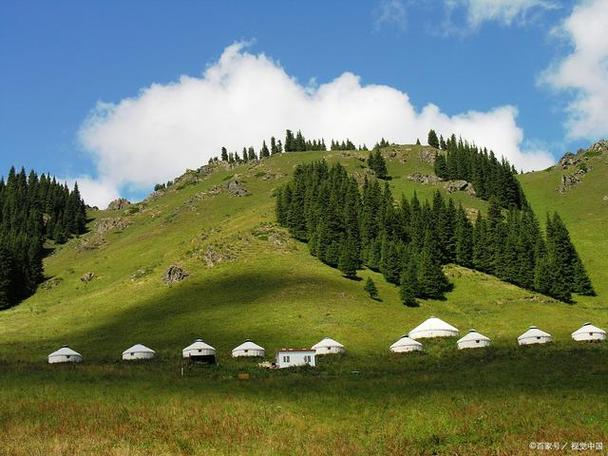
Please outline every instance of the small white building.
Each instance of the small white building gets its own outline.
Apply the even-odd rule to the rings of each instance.
[[[580,328],[572,333],[573,340],[578,341],[602,341],[606,340],[607,336],[607,332],[604,330],[595,326],[588,322]]]
[[[544,344],[547,343],[552,342],[552,337],[550,334],[539,329],[535,326],[530,326],[529,329],[517,338],[519,346],[520,345]]]
[[[183,358],[195,362],[200,362],[212,364],[215,364],[216,360],[216,349],[203,341],[202,339],[196,339],[193,343],[182,350]]]
[[[317,355],[332,354],[345,353],[345,346],[333,339],[327,337],[318,342],[317,344],[313,345],[311,349],[315,351]]]
[[[442,320],[436,317],[432,316],[409,332],[409,338],[416,340],[423,338],[450,337],[454,337],[459,335],[458,329]]]
[[[276,367],[281,368],[285,368],[299,366],[310,366],[315,367],[316,365],[315,359],[316,353],[314,350],[304,349],[280,349],[276,356]]]
[[[48,355],[48,364],[61,363],[79,363],[83,361],[83,358],[81,354],[73,350],[66,345],[54,352]]]
[[[147,360],[151,359],[155,357],[155,351],[144,345],[140,344],[136,344],[126,350],[122,354],[122,360]]]
[[[404,353],[423,350],[423,345],[419,342],[411,338],[406,334],[401,337],[401,338],[390,346],[390,351],[397,353]]]
[[[250,339],[246,339],[243,343],[239,345],[232,350],[232,357],[265,357],[265,349],[262,347],[252,342]]]
[[[491,342],[490,338],[480,333],[473,329],[471,329],[468,333],[457,341],[457,345],[458,349],[465,349],[486,347],[490,346]]]

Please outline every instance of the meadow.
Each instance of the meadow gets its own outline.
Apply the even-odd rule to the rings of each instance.
[[[528,454],[530,442],[608,442],[608,344],[576,344],[569,334],[587,321],[608,328],[607,284],[608,224],[608,164],[605,156],[593,157],[593,170],[564,196],[556,193],[562,171],[556,168],[520,176],[525,192],[542,221],[546,211],[557,209],[564,218],[599,295],[595,297],[576,297],[572,306],[505,283],[481,273],[453,266],[445,270],[455,286],[444,301],[422,301],[419,309],[400,306],[397,289],[369,270],[359,271],[360,278],[374,277],[382,300],[370,300],[363,290],[363,281],[348,280],[310,256],[305,245],[295,241],[274,224],[274,190],[287,180],[296,163],[317,159],[338,160],[356,175],[363,173],[363,153],[349,152],[287,154],[230,169],[221,167],[207,175],[191,173],[159,197],[129,210],[92,212],[91,233],[57,248],[45,261],[45,270],[52,282],[22,304],[0,314],[0,454],[350,454]],[[231,360],[230,350],[248,337],[266,348],[269,359],[278,348],[311,346],[326,335],[345,344],[347,355],[321,359],[318,368],[270,372],[257,367],[255,361]],[[401,356],[388,353],[388,345],[432,314],[458,327],[462,335],[472,327],[494,339],[488,350],[456,351],[455,339],[425,342],[425,353]],[[421,160],[418,145],[385,149],[394,195],[429,197],[437,187],[413,182],[406,177],[415,172],[432,174],[432,167]],[[199,336],[218,349],[219,366],[191,370],[181,377],[181,349]],[[76,366],[48,366],[45,355],[66,343],[84,355],[84,364]],[[515,338],[533,324],[551,333],[556,341],[548,346],[518,348]],[[136,342],[155,348],[159,356],[152,362],[129,364],[119,361],[120,352]],[[170,264],[178,264],[191,274],[185,281],[169,286],[160,279]],[[237,178],[252,195],[238,198],[223,190],[226,182]],[[122,219],[121,228],[99,234],[95,223],[104,218]],[[463,193],[451,195],[467,207],[484,210],[487,203]],[[88,271],[96,275],[89,283],[79,279]],[[238,380],[238,372],[249,372],[250,380]]]

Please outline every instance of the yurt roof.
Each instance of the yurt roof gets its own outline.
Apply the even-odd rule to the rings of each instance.
[[[251,341],[251,340],[247,339],[247,340],[233,349],[233,351],[240,350],[264,350],[264,348],[258,345]]]
[[[140,344],[136,344],[131,347],[127,349],[123,352],[123,354],[132,353],[155,353],[155,351],[144,345]]]
[[[550,334],[546,332],[541,330],[535,326],[530,326],[528,330],[518,337],[518,339],[528,338],[533,337],[551,337],[551,335]]]
[[[73,350],[67,346],[63,346],[63,347],[56,351],[50,354],[49,356],[82,356],[77,352]]]
[[[206,343],[201,339],[196,339],[192,344],[184,348],[183,351],[196,350],[202,349],[211,350],[215,350],[215,348]]]
[[[433,316],[432,316],[426,320],[422,323],[410,331],[410,333],[421,331],[436,330],[446,330],[459,332],[457,328],[438,318]]]
[[[490,338],[478,332],[474,329],[471,329],[468,333],[457,341],[458,343],[467,341],[482,340],[486,341],[490,341]]]
[[[572,335],[580,334],[585,333],[597,333],[606,334],[606,331],[589,323],[585,323],[582,327],[573,332]]]
[[[324,347],[337,347],[344,348],[344,345],[331,338],[327,337],[326,337],[316,344],[312,346],[312,349],[316,349]]]
[[[398,340],[389,347],[393,348],[405,346],[422,346],[422,343],[419,342],[413,339],[412,339],[406,335],[404,335]]]

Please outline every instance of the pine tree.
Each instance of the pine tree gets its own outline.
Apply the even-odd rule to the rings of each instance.
[[[432,299],[443,299],[443,293],[449,290],[450,286],[441,268],[441,265],[434,261],[433,256],[432,236],[430,230],[426,232],[424,246],[420,254],[418,269],[418,297]]]
[[[17,297],[15,279],[15,267],[13,259],[10,253],[5,248],[0,248],[0,309],[8,308],[15,304]]]
[[[294,139],[293,134],[291,130],[286,130],[286,135],[284,147],[285,152],[291,152],[295,150],[294,147]]]
[[[436,133],[433,129],[431,129],[428,134],[427,143],[428,145],[433,147],[437,149],[440,147],[439,140]]]
[[[260,158],[265,158],[270,156],[270,152],[264,140],[263,143],[263,144],[260,150]]]
[[[369,276],[364,286],[364,290],[368,293],[370,298],[377,300],[378,298],[378,291],[376,286],[374,282]]]
[[[354,279],[356,276],[359,258],[358,259],[356,242],[353,238],[349,237],[341,243],[340,250],[340,255],[338,263],[338,268],[347,278]]]
[[[388,173],[385,161],[379,149],[375,149],[374,151],[370,152],[368,159],[368,164],[369,168],[373,171],[377,178],[381,179],[385,179],[388,177]]]
[[[276,140],[274,136],[272,136],[271,139],[270,143],[271,145],[270,149],[271,155],[275,155],[275,154],[279,153],[278,148],[276,142]]]
[[[416,257],[411,253],[410,253],[406,264],[402,271],[400,281],[400,296],[402,304],[403,304],[409,307],[418,307],[419,305],[416,300],[416,297],[419,293],[419,287],[417,273],[417,264]]]
[[[227,162],[228,160],[228,152],[226,148],[227,147],[222,147],[221,150],[221,160]]]
[[[455,251],[455,259],[456,263],[469,268],[473,266],[473,228],[466,215],[466,213],[462,205],[459,205],[456,216],[455,235],[456,240]]]

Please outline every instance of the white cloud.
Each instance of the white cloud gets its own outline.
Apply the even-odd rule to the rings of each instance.
[[[560,91],[574,95],[567,107],[568,119],[566,126],[570,138],[581,138],[594,139],[599,136],[608,135],[608,35],[608,0],[584,1],[575,7],[571,15],[553,32],[569,40],[572,46],[571,53],[547,69],[541,77],[540,82]]]
[[[478,28],[481,24],[487,21],[492,21],[500,23],[504,25],[510,25],[517,22],[525,22],[531,13],[536,10],[547,9],[552,9],[557,6],[553,0],[444,0],[449,11],[451,11],[461,8],[465,9],[467,24],[470,28],[474,29]]]
[[[385,26],[394,26],[401,30],[405,30],[407,25],[407,19],[405,7],[402,0],[381,0],[380,3],[375,11],[374,27],[378,30]]]
[[[101,188],[106,200],[120,188],[146,188],[180,174],[187,168],[194,168],[206,163],[210,157],[218,155],[221,146],[240,151],[243,146],[253,145],[258,149],[263,139],[284,134],[285,129],[300,129],[309,138],[342,139],[348,137],[355,143],[372,145],[382,137],[401,143],[412,143],[419,137],[423,142],[430,127],[447,136],[453,132],[490,148],[508,158],[520,169],[544,168],[553,162],[552,158],[547,152],[522,150],[523,133],[516,123],[517,110],[510,106],[501,106],[486,112],[471,111],[453,116],[443,114],[437,106],[429,104],[418,113],[405,93],[385,85],[363,85],[357,75],[347,72],[330,82],[313,86],[304,86],[288,75],[280,65],[262,54],[254,55],[245,51],[242,44],[233,44],[225,49],[219,61],[209,66],[201,77],[182,76],[177,82],[165,85],[155,84],[142,90],[136,97],[123,100],[116,104],[100,103],[83,125],[80,134],[85,149],[92,153],[97,165]],[[92,197],[82,189],[86,200]],[[96,196],[97,201],[104,199],[101,194]]]
[[[100,208],[105,208],[110,201],[116,199],[120,196],[116,185],[114,181],[110,181],[106,179],[102,180],[98,180],[90,177],[91,176],[80,176],[76,178],[66,178],[65,180],[71,189],[76,181],[77,183],[81,194],[85,200],[85,202],[91,206],[96,206]]]

